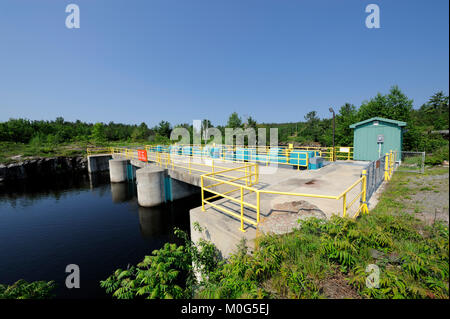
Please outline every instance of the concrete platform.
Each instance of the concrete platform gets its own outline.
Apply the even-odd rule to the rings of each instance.
[[[287,211],[280,211],[279,207],[289,203],[302,201],[302,205],[312,207],[326,218],[330,218],[334,214],[342,215],[343,200],[315,198],[268,194],[262,194],[260,199],[261,213],[261,220],[258,229],[252,225],[245,224],[245,234],[239,230],[240,220],[208,205],[204,213],[199,206],[190,211],[191,227],[192,240],[196,241],[200,238],[213,241],[225,257],[231,253],[242,238],[246,239],[248,246],[252,249],[255,243],[255,238],[261,233],[261,229],[268,223],[283,221],[288,225],[295,224],[299,218],[298,214]],[[366,167],[367,162],[334,162],[318,170],[300,170],[285,168],[276,168],[272,167],[266,168],[260,166],[260,182],[253,187],[259,189],[267,189],[273,191],[328,195],[339,195],[361,177],[362,170]],[[213,202],[240,215],[240,204],[228,199],[221,199]],[[246,192],[243,200],[252,204],[256,204],[256,197],[255,193],[250,194]],[[256,211],[247,207],[244,211],[244,215],[249,218],[256,219]],[[357,196],[361,189],[357,187],[349,193],[347,203]],[[200,233],[192,227],[195,221],[207,230]],[[359,201],[357,199],[350,211],[357,209]],[[235,192],[233,197],[240,197],[239,192]],[[285,232],[292,231],[292,225],[290,230],[286,228]]]
[[[206,204],[206,212],[201,211],[201,206],[190,210],[191,232],[192,241],[196,242],[201,238],[214,242],[225,258],[232,253],[241,239],[246,239],[250,250],[254,247],[256,238],[268,229],[283,228],[276,233],[290,232],[297,224],[297,220],[301,217],[298,210],[294,212],[284,209],[284,207],[300,207],[305,216],[319,216],[323,218],[330,218],[333,214],[342,215],[343,207],[343,200],[268,194],[261,194],[260,201],[260,223],[257,228],[250,224],[245,224],[246,233],[240,231],[240,220]],[[339,161],[330,163],[317,170],[299,170],[289,165],[269,166],[259,165],[259,183],[253,186],[255,189],[285,192],[334,196],[339,195],[361,177],[362,171],[369,163],[360,161]],[[187,156],[174,156],[171,158],[176,166],[163,167],[167,175],[176,180],[199,187],[201,185],[200,176],[208,171],[212,170],[212,160],[195,158]],[[240,204],[230,199],[219,199],[213,203],[240,215]],[[246,163],[228,162],[214,159],[214,171],[241,166]],[[244,201],[256,206],[256,194],[245,191],[244,196]],[[347,196],[347,204],[361,192],[361,187],[355,187]],[[146,163],[131,159],[130,163],[137,167],[146,167],[155,166],[155,163]],[[256,220],[256,210],[249,208],[244,208],[244,215],[251,219]],[[215,190],[222,193],[233,188],[228,185],[221,185]],[[355,211],[359,205],[358,198],[352,207],[347,210],[350,214]],[[200,232],[195,230],[194,223],[200,224],[204,230]],[[242,176],[242,172],[231,172],[226,173],[231,176]],[[240,191],[228,195],[235,198],[240,197]],[[205,180],[205,186],[210,185],[214,182]],[[243,181],[236,181],[237,184],[243,184]]]

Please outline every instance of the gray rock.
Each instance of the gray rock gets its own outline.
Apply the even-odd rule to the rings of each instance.
[[[369,252],[370,256],[375,259],[381,259],[386,257],[386,255],[382,252],[375,249],[370,249]]]

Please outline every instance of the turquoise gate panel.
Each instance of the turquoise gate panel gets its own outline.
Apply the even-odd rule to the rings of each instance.
[[[173,197],[172,190],[172,179],[169,177],[171,176],[165,176],[164,179],[164,186],[165,202],[170,201],[172,201]]]
[[[134,169],[132,164],[127,164],[127,180],[132,181],[134,180]]]

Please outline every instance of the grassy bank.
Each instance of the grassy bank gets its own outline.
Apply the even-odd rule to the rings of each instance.
[[[44,143],[28,143],[0,142],[0,164],[8,164],[18,162],[29,159],[46,157],[69,156],[85,156],[87,147],[99,147],[122,146],[132,147],[137,146],[142,146],[148,144],[148,141],[140,141],[136,142],[126,141],[115,141],[113,142],[87,142],[65,143],[54,144]]]
[[[428,190],[419,185],[418,179],[425,177],[448,176],[448,168],[427,169],[425,176],[409,173],[396,173],[384,192],[376,208],[356,221],[337,217],[327,220],[311,219],[302,223],[301,229],[285,235],[261,237],[254,253],[248,255],[244,242],[228,261],[219,261],[211,243],[201,242],[199,249],[187,240],[185,246],[166,245],[163,249],[156,251],[135,269],[118,271],[101,284],[117,298],[147,297],[152,298],[182,297],[213,298],[448,298],[449,264],[449,236],[448,225],[440,221],[429,223],[416,218],[405,201],[408,197],[412,198],[419,192],[434,191],[432,187]],[[378,269],[379,273],[378,288],[370,288],[365,281],[374,278]],[[202,274],[202,279],[196,282],[193,275],[192,260]],[[185,285],[180,285],[180,273],[189,278]],[[448,186],[443,195],[448,197]],[[185,257],[192,254],[192,259]],[[378,284],[372,280],[372,285]]]

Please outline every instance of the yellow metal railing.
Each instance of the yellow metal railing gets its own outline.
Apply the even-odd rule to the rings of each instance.
[[[369,213],[366,201],[367,179],[367,172],[364,170],[361,177],[339,195],[325,195],[275,191],[267,190],[262,190],[252,187],[252,183],[244,185],[237,182],[237,181],[248,178],[246,174],[233,180],[227,180],[220,177],[224,173],[233,169],[205,174],[201,176],[202,211],[206,211],[205,205],[209,205],[227,214],[235,217],[240,220],[240,230],[245,233],[244,222],[258,227],[260,221],[261,209],[261,196],[265,194],[291,196],[337,200],[342,200],[342,217],[348,217],[355,218],[360,214],[367,214]],[[239,205],[240,213],[225,206],[211,202],[211,199],[224,198]],[[244,215],[245,208],[256,213],[256,218],[251,218]],[[245,195],[256,194],[256,203],[245,200]],[[231,190],[221,191],[212,188],[216,186],[223,186],[225,185],[231,187]],[[349,212],[353,207],[358,202],[358,206],[352,210],[354,213],[350,216]],[[211,193],[214,195],[205,199],[205,192]],[[231,194],[239,191],[238,195],[233,197]],[[256,167],[254,175],[258,176],[258,170]],[[205,184],[208,180],[210,184]]]
[[[320,156],[327,160],[331,160],[333,155],[332,148],[316,147],[282,147],[284,146],[274,147],[265,146],[257,147],[251,147],[235,145],[206,145],[184,144],[180,145],[175,144],[168,146],[152,146],[148,145],[145,147],[148,152],[169,153],[176,156],[177,155],[189,156],[201,159],[207,157],[213,158],[217,161],[235,163],[252,162],[267,166],[276,164],[282,166],[296,167],[299,171],[301,167],[308,170],[310,155],[302,151],[311,151],[315,152],[315,156]]]
[[[193,152],[191,156],[196,157],[205,155],[205,151],[214,147],[220,148],[220,153],[217,159],[233,162],[242,162],[249,161],[258,163],[264,165],[276,164],[294,166],[299,169],[301,167],[308,168],[308,162],[296,152],[307,151],[314,151],[316,156],[319,156],[328,161],[339,160],[353,160],[353,147],[348,147],[338,146],[334,148],[334,153],[332,147],[315,147],[307,146],[293,147],[292,144],[288,146],[263,146],[253,147],[238,145],[220,145],[214,146],[208,145],[186,144],[179,145],[174,144],[169,146],[164,145],[153,146],[149,145],[145,146],[145,150],[161,153],[174,153],[169,151],[169,147],[178,148],[181,150],[185,147],[192,147]],[[105,147],[101,148],[87,148],[88,155],[106,153],[111,153],[113,148],[115,153],[122,149],[126,151],[126,148],[116,147]],[[240,159],[236,158],[236,150],[245,148],[248,152]]]
[[[273,191],[265,189],[258,189],[252,186],[259,183],[259,163],[243,162],[237,167],[229,167],[224,163],[237,163],[235,161],[224,158],[210,159],[208,163],[198,160],[193,153],[187,156],[156,149],[152,146],[146,146],[148,161],[169,169],[180,168],[185,170],[192,174],[201,174],[201,182],[202,210],[206,211],[205,206],[209,205],[240,220],[240,230],[245,232],[244,223],[256,226],[260,223],[261,207],[261,197],[265,194],[336,200],[342,200],[342,216],[354,218],[361,214],[369,213],[366,201],[367,179],[367,171],[363,171],[362,176],[339,195],[326,195]],[[119,154],[129,159],[138,159],[137,150],[116,147],[100,149],[88,149],[88,155],[103,152],[109,152],[113,154]],[[385,180],[389,180],[394,172],[397,155],[397,151],[386,152],[385,171]],[[239,205],[240,213],[211,201],[220,198],[224,198]],[[255,218],[250,218],[243,213],[247,209],[256,213]],[[248,199],[248,195],[255,194],[256,198],[252,203]],[[205,197],[206,192],[210,192],[213,196]],[[239,191],[238,195],[231,195]]]
[[[87,155],[102,154],[111,154],[112,152],[112,148],[110,147],[99,147],[95,148],[87,148]]]
[[[353,147],[343,146],[336,146],[334,150],[334,159],[337,160],[353,160]]]
[[[389,153],[385,153],[385,181],[389,181],[391,178],[396,167],[395,167],[398,157],[398,151],[390,151]]]
[[[256,163],[247,163],[242,166],[236,168],[232,168],[216,172],[207,173],[201,176],[201,186],[202,210],[205,211],[205,205],[207,204],[227,214],[240,219],[241,226],[239,230],[244,231],[244,222],[257,226],[260,220],[260,203],[258,199],[256,205],[245,201],[244,198],[244,192],[254,192],[255,189],[251,186],[258,183],[259,167]],[[225,198],[235,203],[238,203],[240,207],[240,214],[239,214],[224,206],[218,205],[212,202],[212,199]],[[244,210],[246,207],[256,210],[256,220],[244,216]],[[226,173],[236,172],[239,171],[245,173],[232,177],[223,174]],[[216,187],[231,186],[231,190],[218,191]],[[230,195],[236,192],[239,191],[239,197],[234,197]],[[205,198],[205,192],[213,194],[212,196]]]

